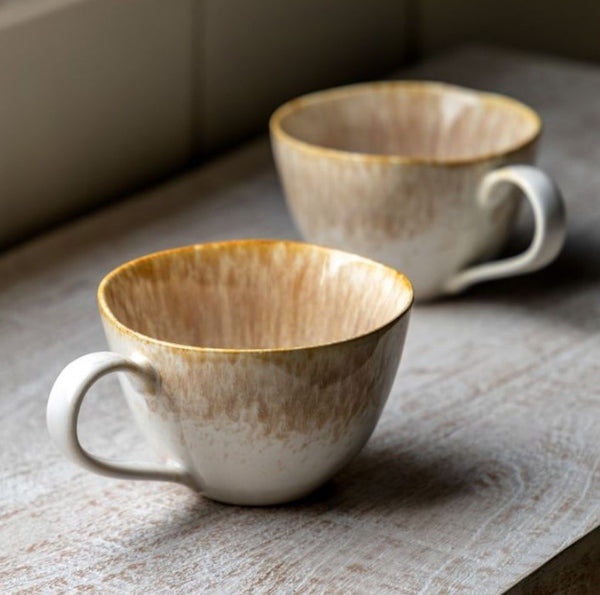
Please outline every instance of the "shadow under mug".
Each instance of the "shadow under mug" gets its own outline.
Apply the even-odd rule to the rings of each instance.
[[[432,82],[395,81],[360,84],[317,92],[288,102],[275,111],[269,122],[274,156],[289,208],[300,232],[305,240],[362,254],[402,270],[412,281],[417,301],[457,293],[475,283],[535,271],[552,261],[563,246],[566,230],[564,205],[559,189],[545,173],[532,165],[542,125],[536,111],[508,97]],[[517,256],[490,262],[501,251],[515,223],[521,190],[533,209],[535,229],[530,247]]]
[[[352,254],[296,242],[260,240],[245,240],[193,246],[156,253],[124,264],[106,276],[97,289],[101,318],[111,351],[88,354],[67,365],[54,383],[47,406],[47,423],[52,438],[68,458],[91,471],[119,478],[175,481],[186,485],[213,499],[234,504],[266,505],[297,499],[318,488],[359,452],[373,431],[389,393],[400,360],[413,296],[409,280],[394,269]],[[118,371],[123,393],[138,425],[165,462],[161,464],[114,462],[86,452],[77,438],[77,419],[84,395],[101,376]]]

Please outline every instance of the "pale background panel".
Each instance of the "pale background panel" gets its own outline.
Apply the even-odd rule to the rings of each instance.
[[[408,0],[413,2],[418,30],[416,34],[420,54],[429,54],[461,43],[474,41],[498,44],[504,46],[550,53],[580,59],[600,60],[600,2],[592,0]]]
[[[0,6],[0,245],[7,244],[68,216],[73,215],[182,167],[189,160],[191,143],[190,121],[191,21],[192,0],[98,0],[72,1],[47,0],[30,4],[9,2]]]
[[[268,116],[282,102],[299,94],[322,87],[386,75],[405,60],[407,0],[376,0],[370,3],[359,0],[256,0],[249,2],[234,0],[205,0],[197,22],[204,33],[204,40],[198,44],[194,66],[196,78],[202,80],[202,89],[195,108],[200,111],[196,120],[199,143],[202,152],[212,152],[258,131],[266,132]]]
[[[38,0],[28,3],[0,2],[0,88],[3,98],[0,108],[0,246],[7,246],[53,224],[185,168],[193,160],[223,148],[244,137],[265,130],[269,113],[284,99],[319,87],[382,75],[404,61],[405,1],[383,0],[368,4],[358,0],[300,1],[256,0],[250,3],[227,0]]]

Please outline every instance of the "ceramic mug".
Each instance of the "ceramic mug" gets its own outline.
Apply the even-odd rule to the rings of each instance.
[[[399,81],[361,84],[314,93],[284,104],[271,116],[270,125],[273,153],[290,210],[304,239],[362,254],[402,270],[413,282],[416,299],[429,299],[458,292],[477,282],[531,272],[548,264],[559,253],[565,238],[565,212],[559,189],[545,173],[531,165],[542,126],[540,117],[530,108],[510,98],[440,83]],[[533,210],[535,229],[532,244],[521,255],[490,262],[506,243],[518,211],[520,191],[525,194]]]
[[[119,478],[177,481],[213,499],[234,504],[264,505],[299,499],[329,479],[362,448],[376,425],[395,377],[405,338],[413,294],[409,281],[396,270],[358,256],[307,244],[284,241],[248,240],[191,246],[152,254],[124,264],[106,276],[98,288],[99,309],[110,351],[94,353],[76,359],[61,372],[52,389],[47,407],[47,423],[51,436],[68,458],[93,472]],[[118,372],[123,392],[137,424],[165,462],[159,465],[110,461],[91,454],[79,444],[76,419],[84,396],[97,379],[110,372]]]

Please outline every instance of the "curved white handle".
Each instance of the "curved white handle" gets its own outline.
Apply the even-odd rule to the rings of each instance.
[[[160,381],[158,374],[147,360],[140,355],[129,359],[112,352],[98,352],[85,355],[68,364],[59,375],[52,388],[47,407],[47,425],[50,435],[66,457],[72,461],[93,472],[103,475],[124,479],[137,479],[171,481],[191,485],[189,477],[183,468],[173,463],[165,465],[131,462],[117,462],[92,455],[84,449],[79,442],[77,432],[77,421],[83,398],[92,385],[100,378],[109,372],[124,371],[134,373],[144,384],[149,393],[155,392]]]
[[[528,165],[514,165],[501,168],[488,173],[483,179],[479,188],[478,200],[483,208],[492,208],[496,204],[492,191],[496,185],[505,182],[512,183],[521,189],[529,201],[533,210],[535,229],[531,245],[523,252],[513,257],[473,266],[455,275],[445,286],[446,292],[451,294],[459,292],[471,285],[483,281],[523,274],[537,270],[545,266],[555,259],[563,246],[566,234],[566,219],[564,203],[559,189],[549,176],[539,169]]]

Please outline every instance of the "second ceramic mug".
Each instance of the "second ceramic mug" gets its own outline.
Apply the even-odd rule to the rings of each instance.
[[[477,282],[531,272],[550,263],[563,246],[566,226],[563,202],[558,188],[546,174],[532,165],[542,125],[537,112],[510,98],[439,83],[399,81],[361,84],[314,93],[282,105],[271,117],[270,126],[274,156],[291,212],[302,235],[306,240],[363,254],[403,270],[413,282],[416,300],[456,293]],[[535,225],[533,242],[521,255],[491,262],[504,245],[513,227],[519,204],[519,189],[525,194],[533,210]]]
[[[412,290],[407,278],[393,269],[352,254],[295,242],[250,240],[198,245],[156,253],[124,264],[104,278],[97,292],[101,316],[111,351],[87,354],[66,365],[52,388],[47,410],[48,429],[67,458],[94,472],[119,478],[175,481],[190,486],[210,498],[234,504],[273,504],[302,497],[325,482],[359,451],[372,433],[386,400],[399,363],[412,302]],[[165,463],[159,464],[109,461],[85,451],[77,437],[77,418],[84,395],[97,379],[110,372],[119,372],[122,388],[136,421]]]

